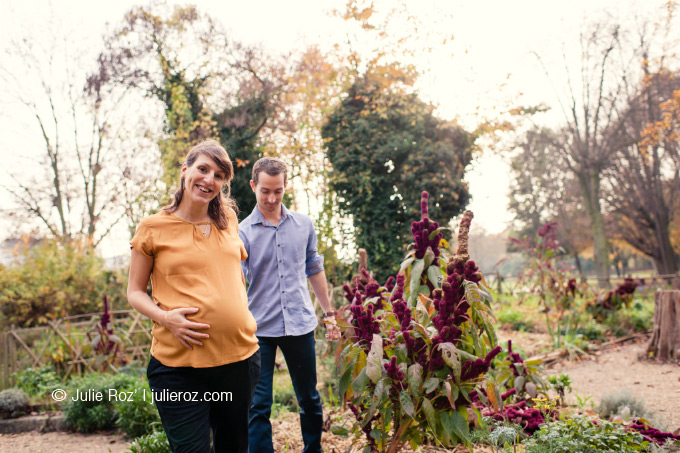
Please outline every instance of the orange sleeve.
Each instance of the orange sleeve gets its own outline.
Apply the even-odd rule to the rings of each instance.
[[[133,237],[130,242],[131,248],[144,255],[149,257],[153,257],[153,241],[152,232],[145,218],[139,225]]]

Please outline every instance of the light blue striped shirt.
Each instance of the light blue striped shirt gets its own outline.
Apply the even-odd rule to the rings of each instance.
[[[323,257],[317,253],[317,240],[312,221],[308,216],[287,210],[282,204],[282,216],[277,227],[267,221],[256,206],[250,215],[239,224],[239,233],[249,257],[242,263],[243,271],[249,283],[248,298],[249,308],[257,322],[256,336],[269,337],[277,337],[289,335],[304,335],[314,330],[318,323],[307,285],[307,278],[323,270]]]

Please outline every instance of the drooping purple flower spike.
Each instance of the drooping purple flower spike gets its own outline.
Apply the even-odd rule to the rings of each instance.
[[[428,247],[432,249],[435,257],[439,257],[440,253],[439,245],[443,235],[440,231],[430,240],[430,235],[439,228],[439,223],[430,220],[428,210],[429,193],[423,191],[421,195],[421,220],[412,222],[411,227],[411,231],[413,235],[415,243],[416,258],[422,259],[427,251]]]

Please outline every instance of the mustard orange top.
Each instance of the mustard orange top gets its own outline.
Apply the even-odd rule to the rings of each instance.
[[[157,323],[153,325],[151,354],[165,366],[178,367],[185,366],[198,368],[213,367],[240,361],[249,357],[258,350],[255,319],[249,310],[245,288],[242,281],[240,261],[248,257],[238,234],[238,221],[234,211],[228,208],[228,229],[220,230],[211,222],[211,233],[207,238],[197,226],[172,214],[161,212],[143,219],[130,243],[137,252],[153,258],[153,266],[151,276],[153,301],[164,310],[191,307],[200,308],[197,313],[187,316],[192,321],[210,324],[210,328],[204,331],[211,336],[207,339],[201,339],[203,346],[194,345],[192,350],[185,348],[171,332]]]

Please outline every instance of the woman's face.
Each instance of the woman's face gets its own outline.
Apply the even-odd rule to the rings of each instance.
[[[182,166],[181,175],[184,179],[184,197],[192,203],[203,204],[207,204],[218,195],[223,185],[226,181],[226,177],[225,173],[212,158],[201,153],[190,168],[185,164]]]

